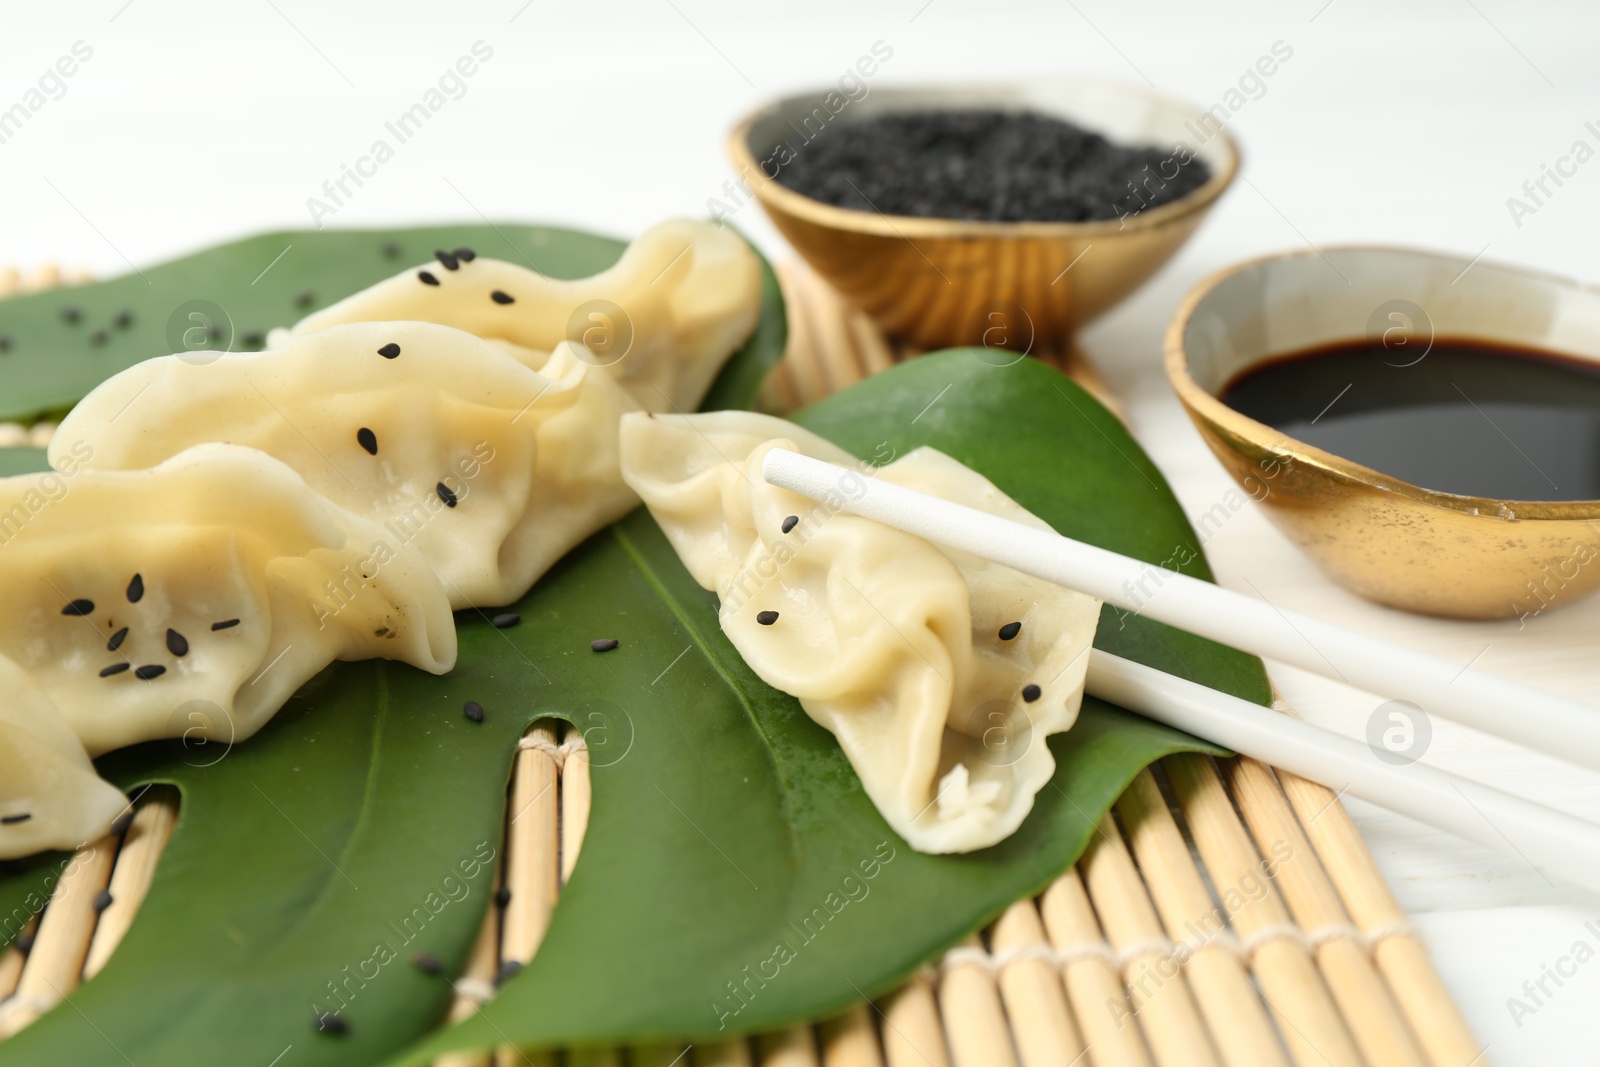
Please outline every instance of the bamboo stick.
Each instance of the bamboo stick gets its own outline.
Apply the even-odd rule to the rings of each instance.
[[[508,807],[504,871],[507,896],[501,919],[499,946],[500,963],[496,983],[531,960],[548,927],[559,891],[560,873],[558,810],[559,802],[556,723],[552,720],[541,720],[529,729],[517,751]],[[495,1054],[496,1067],[553,1066],[557,1059],[553,1050],[525,1051],[502,1046]]]
[[[575,727],[569,726],[561,745],[567,756],[559,769],[560,791],[560,876],[563,887],[570,877],[579,855],[591,808],[591,774],[590,757],[581,733]]]
[[[1372,952],[1378,968],[1406,1016],[1432,1067],[1489,1067],[1484,1047],[1476,1038],[1434,968],[1425,946],[1411,931],[1407,917],[1395,899],[1349,815],[1331,789],[1280,770],[1279,781],[1355,924],[1369,940],[1377,940]]]
[[[1186,820],[1222,902],[1242,940],[1250,947],[1254,972],[1264,999],[1280,1024],[1279,1029],[1295,1062],[1306,1067],[1359,1067],[1363,1061],[1308,951],[1295,938],[1277,934],[1295,932],[1287,911],[1262,869],[1262,862],[1207,757],[1195,755],[1171,756],[1163,763]]]
[[[806,284],[816,300],[819,324],[816,332],[818,359],[823,371],[829,394],[845,389],[865,376],[866,370],[849,323],[850,308],[829,286],[812,272],[808,271]]]
[[[499,963],[500,912],[492,901],[462,974],[454,983],[456,993],[447,1016],[449,1023],[459,1023],[479,1011],[480,1000],[492,994]],[[494,1062],[491,1054],[476,1052],[449,1053],[435,1061],[435,1067],[489,1067]],[[499,871],[497,867],[490,885],[499,885]]]
[[[559,799],[560,880],[562,888],[570,876],[579,856],[591,808],[591,770],[590,757],[582,735],[576,727],[568,724],[565,728],[560,750],[564,756],[557,768]],[[580,1048],[567,1051],[567,1067],[622,1067],[625,1052],[619,1048]]]
[[[1079,865],[1087,891],[1109,942],[1122,958],[1122,973],[1135,1016],[1158,1063],[1165,1067],[1217,1065],[1217,1058],[1186,981],[1113,820],[1106,814]]]
[[[78,987],[96,920],[96,899],[107,886],[119,842],[109,835],[79,850],[63,873],[39,922],[38,932],[12,999],[0,1011],[0,1038],[15,1034]]]
[[[1184,965],[1194,995],[1224,1062],[1235,1067],[1288,1067],[1286,1055],[1227,926],[1227,917],[1212,899],[1179,828],[1150,770],[1141,772],[1117,803],[1133,852],[1169,937],[1185,943],[1189,958]]]
[[[1360,1049],[1370,1062],[1399,1067],[1423,1067],[1425,1060],[1407,1024],[1374,967],[1328,877],[1323,870],[1270,769],[1254,759],[1240,758],[1225,765],[1229,786],[1263,856],[1273,855],[1275,880],[1300,928],[1314,934],[1326,931],[1332,936],[1313,938],[1316,961]]]
[[[820,1067],[815,1034],[810,1026],[802,1025],[772,1034],[761,1035],[756,1039],[759,1064],[763,1067]]]
[[[754,1067],[749,1040],[743,1038],[736,1038],[697,1046],[694,1053],[694,1060],[696,1067]]]
[[[566,1054],[565,1067],[624,1067],[624,1058],[620,1049],[598,1047],[600,1048],[579,1048],[568,1050]]]
[[[1072,1018],[1061,977],[1054,966],[1039,956],[1021,955],[1002,966],[997,980],[1022,1067],[1057,1067],[1080,1057],[1088,1047]],[[996,957],[1050,948],[1034,901],[1030,898],[1014,903],[995,924],[990,935]]]
[[[882,335],[870,318],[861,312],[846,308],[845,313],[852,338],[858,354],[863,377],[868,377],[887,370],[894,365],[894,357]]]
[[[685,1067],[689,1062],[692,1045],[681,1042],[673,1043],[654,1043],[631,1048],[628,1059],[631,1067]]]
[[[932,986],[927,978],[920,974],[914,976],[901,988],[883,999],[880,1005],[882,1039],[887,1067],[950,1067],[951,1060]]]
[[[127,932],[148,891],[160,857],[176,825],[179,801],[175,792],[165,788],[151,789],[140,801],[116,859],[109,883],[111,902],[101,914],[94,930],[83,972],[84,980],[91,978],[102,969]]]
[[[825,1021],[819,1027],[825,1067],[884,1067],[881,1049],[869,1007],[865,1004],[859,1004],[841,1015]]]
[[[789,339],[786,352],[794,355],[805,354],[800,358],[785,358],[783,362],[793,386],[791,396],[795,407],[800,407],[827,395],[813,313],[814,302],[804,298],[804,283],[799,274],[803,268],[786,267],[779,276],[785,281],[785,289],[789,296],[786,300]]]
[[[0,955],[0,1005],[14,993],[26,961],[26,954],[14,941]],[[30,943],[37,932],[38,917],[28,919],[18,939],[26,938]]]
[[[964,962],[958,950],[946,958],[937,990],[938,1002],[954,1067],[1017,1067],[1016,1054],[994,976],[986,962]],[[962,946],[980,959],[984,958],[984,949],[977,937],[970,937]]]
[[[505,906],[500,943],[502,964],[525,965],[533,956],[549,924],[559,888],[558,784],[556,763],[551,753],[557,751],[555,725],[547,720],[533,724],[517,754],[510,796],[504,871],[509,898]]]
[[[1075,1016],[1090,1047],[1095,1067],[1150,1067],[1150,1056],[1112,960],[1111,946],[1105,942],[1076,867],[1057,879],[1040,899],[1041,917],[1056,953],[1068,957],[1063,966],[1065,987]]]

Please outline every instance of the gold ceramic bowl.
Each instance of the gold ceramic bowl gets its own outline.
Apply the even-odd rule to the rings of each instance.
[[[1135,87],[1113,82],[1079,81],[1033,85],[923,88],[872,88],[865,97],[829,111],[827,90],[785,98],[740,121],[728,140],[733,162],[779,230],[810,265],[889,334],[929,348],[979,343],[1028,350],[1035,346],[1064,348],[1077,328],[1113,306],[1155,273],[1194,231],[1237,172],[1239,154],[1227,132],[1201,126],[1200,110]],[[1172,147],[1182,142],[1212,169],[1208,182],[1182,199],[1121,218],[1092,223],[988,222],[897,216],[834,207],[793,192],[770,178],[783,164],[771,151],[781,143],[802,154],[807,140],[831,126],[899,110],[977,108],[1032,110],[1062,117],[1117,141]]]
[[[1276,354],[1386,333],[1416,354],[1435,338],[1462,337],[1543,348],[1600,364],[1600,290],[1558,277],[1448,255],[1388,248],[1354,247],[1287,253],[1244,263],[1210,276],[1185,298],[1166,334],[1166,367],[1172,386],[1208,445],[1243,490],[1261,502],[1273,523],[1340,583],[1363,596],[1388,606],[1435,615],[1473,619],[1532,616],[1590,594],[1600,585],[1600,501],[1548,502],[1488,499],[1433,492],[1297,441],[1222,404],[1215,396],[1235,376]]]

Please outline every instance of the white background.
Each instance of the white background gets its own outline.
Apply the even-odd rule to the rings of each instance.
[[[336,226],[501,218],[562,222],[626,236],[669,214],[701,214],[730,174],[721,142],[734,119],[764,98],[829,82],[880,39],[894,51],[872,84],[1103,74],[1153,84],[1207,106],[1280,39],[1294,54],[1230,123],[1245,152],[1244,175],[1197,237],[1152,284],[1085,334],[1084,345],[1127,403],[1135,430],[1195,515],[1229,486],[1171,398],[1159,368],[1159,337],[1181,293],[1210,271],[1254,253],[1329,243],[1378,242],[1425,246],[1599,279],[1600,160],[1587,165],[1519,228],[1505,202],[1581,137],[1600,149],[1600,62],[1600,7],[1488,0],[1258,2],[1209,6],[1104,0],[766,4],[670,0],[588,5],[541,0],[410,0],[342,5],[306,0],[123,0],[27,5],[0,4],[0,110],[12,104],[79,39],[95,54],[0,152],[0,261],[26,266],[50,259],[108,275],[239,234],[309,224],[307,203],[480,39],[494,58],[330,220]],[[1525,865],[1352,802],[1363,831],[1496,1064],[1590,1064],[1600,1061],[1600,958],[1590,962],[1534,1014],[1513,1022],[1506,1001],[1582,938],[1600,950],[1600,898],[1549,883]],[[1331,585],[1250,509],[1231,520],[1207,546],[1222,582],[1272,599],[1600,704],[1600,598],[1517,624],[1442,623],[1370,607]],[[1600,779],[1437,722],[1430,759],[1600,820]],[[1309,718],[1359,737],[1379,700],[1275,668],[1276,680]],[[779,259],[789,253],[753,207],[735,218]]]

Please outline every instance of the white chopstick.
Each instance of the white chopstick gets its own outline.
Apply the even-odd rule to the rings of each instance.
[[[1600,893],[1600,827],[1562,812],[1422,764],[1394,765],[1379,761],[1367,745],[1219,691],[1098,650],[1091,651],[1086,689],[1097,697],[1235,751],[1516,857],[1547,874]]]
[[[764,461],[763,475],[769,483],[817,500],[844,501],[841,509],[1091,595],[1127,610],[1249,652],[1331,677],[1372,693],[1410,701],[1423,710],[1559,757],[1600,770],[1600,710],[1266,603],[1177,572],[925,494],[783,449],[772,449]]]
[[[1342,680],[1375,693],[1398,694],[1434,712],[1558,755],[1578,754],[1593,766],[1600,757],[1600,734],[1592,724],[1600,711],[1265,604],[1228,590],[1101,549],[780,449],[767,455],[762,472],[769,483],[891,526],[1017,569],[1218,641],[1326,674],[1330,667]],[[1398,765],[1378,760],[1367,745],[1202,685],[1096,649],[1091,652],[1086,689],[1097,697],[1245,755],[1520,858],[1538,869],[1600,893],[1600,826],[1544,806],[1421,764]],[[1121,586],[1160,579],[1155,594],[1142,606]]]

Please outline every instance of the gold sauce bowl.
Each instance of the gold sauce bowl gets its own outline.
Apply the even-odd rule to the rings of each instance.
[[[1076,329],[1115,305],[1157,271],[1191,235],[1236,174],[1239,156],[1230,136],[1195,108],[1137,87],[1109,81],[1086,80],[1040,84],[923,88],[873,88],[859,100],[847,101],[836,91],[824,90],[780,99],[744,119],[733,130],[727,143],[733,163],[775,225],[813,269],[877,322],[886,334],[928,348],[983,344],[1016,348],[1065,348]],[[967,110],[978,109],[1032,110],[1068,120],[1123,144],[1151,144],[1167,150],[1180,145],[1210,167],[1212,177],[1200,188],[1173,202],[1094,223],[1000,222],[897,216],[831,206],[794,192],[773,179],[785,160],[773,147],[784,144],[797,155],[829,126],[909,110]],[[1175,151],[1173,166],[1184,165]]]
[[[1165,363],[1172,386],[1205,441],[1240,487],[1260,501],[1274,524],[1342,585],[1380,604],[1433,615],[1474,619],[1534,616],[1595,592],[1600,583],[1600,501],[1552,502],[1487,499],[1428,490],[1302,443],[1223,404],[1216,396],[1239,374],[1276,356],[1341,341],[1387,338],[1421,354],[1435,338],[1462,338],[1537,348],[1600,364],[1600,289],[1563,278],[1444,254],[1380,247],[1348,247],[1278,254],[1237,265],[1206,278],[1182,302],[1166,334]]]

